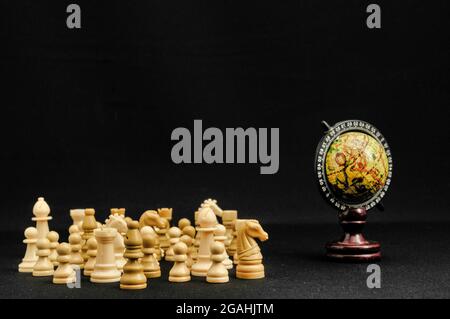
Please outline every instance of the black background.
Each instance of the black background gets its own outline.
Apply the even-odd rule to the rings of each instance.
[[[370,30],[365,25],[367,1],[299,1],[270,1],[77,1],[82,11],[82,28],[70,30],[65,26],[69,1],[3,1],[1,9],[2,124],[0,128],[1,142],[2,192],[0,229],[20,243],[23,229],[31,225],[32,207],[38,196],[44,196],[52,209],[51,229],[64,230],[70,223],[69,208],[96,207],[98,220],[106,218],[109,207],[126,207],[128,215],[136,218],[145,210],[163,206],[174,207],[174,218],[190,217],[204,198],[215,197],[223,209],[238,209],[241,217],[255,217],[269,229],[279,230],[265,245],[269,251],[286,240],[286,253],[298,252],[292,263],[299,263],[302,249],[320,257],[324,242],[340,232],[336,225],[334,233],[318,226],[308,239],[300,231],[284,232],[283,224],[300,225],[299,230],[310,224],[325,222],[335,226],[337,216],[318,194],[313,167],[316,146],[323,133],[320,121],[326,120],[330,123],[353,118],[365,120],[375,125],[389,141],[394,160],[394,180],[384,202],[386,212],[369,214],[376,239],[392,244],[401,251],[407,244],[412,253],[416,251],[410,240],[418,240],[423,225],[435,225],[449,219],[447,193],[449,187],[448,160],[449,121],[448,96],[448,30],[444,24],[448,17],[447,1],[376,1],[382,7],[382,29]],[[193,128],[193,119],[203,119],[203,127],[280,127],[280,171],[274,175],[259,175],[259,165],[239,164],[173,164],[170,157],[172,130],[178,127]],[[430,235],[442,234],[434,240],[445,247],[449,236],[429,228]],[[448,259],[439,262],[438,254],[431,259],[449,271]],[[9,256],[19,260],[23,247]],[[421,296],[422,288],[417,286],[412,296]],[[405,234],[395,237],[397,229],[405,229]],[[427,243],[421,243],[423,251],[428,249]],[[300,296],[298,291],[285,296]],[[330,296],[343,296],[341,291]]]

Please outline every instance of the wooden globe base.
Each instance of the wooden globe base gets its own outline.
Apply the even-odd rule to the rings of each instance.
[[[376,261],[381,259],[380,244],[377,242],[366,240],[362,232],[362,230],[366,222],[367,213],[365,208],[352,208],[339,215],[340,224],[344,231],[343,237],[339,240],[331,242],[326,245],[326,257],[334,261],[351,262],[369,262]]]

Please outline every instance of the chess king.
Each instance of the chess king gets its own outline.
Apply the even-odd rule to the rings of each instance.
[[[344,232],[341,239],[326,244],[327,257],[333,260],[356,262],[367,262],[381,259],[380,243],[368,240],[362,235],[362,230],[365,224],[368,210],[376,206],[381,209],[381,200],[384,196],[391,182],[393,164],[390,149],[385,139],[373,125],[359,120],[348,120],[337,123],[331,128],[326,122],[322,122],[327,130],[325,135],[319,143],[317,148],[315,166],[320,190],[325,199],[334,207],[339,210],[339,220]]]

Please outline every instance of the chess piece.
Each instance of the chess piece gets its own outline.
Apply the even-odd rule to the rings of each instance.
[[[196,232],[194,240],[194,246],[196,250],[195,258],[194,258],[196,261],[197,257],[199,248],[200,240],[200,233],[198,232]],[[194,217],[195,229],[198,229],[200,226],[198,222],[198,219],[199,211],[197,211],[194,213]]]
[[[94,270],[95,264],[96,264],[97,248],[97,241],[95,237],[89,239],[87,243],[88,247],[87,254],[89,258],[85,264],[83,274],[86,276],[91,276],[91,275]]]
[[[191,222],[190,220],[186,218],[183,218],[179,220],[178,224],[178,228],[183,231],[184,227],[189,226],[191,226]]]
[[[24,231],[25,239],[22,241],[27,245],[25,254],[21,262],[18,267],[19,272],[29,273],[33,272],[33,268],[39,258],[36,254],[37,250],[37,245],[36,247],[38,233],[36,227],[29,227]]]
[[[210,198],[205,200],[204,201],[201,205],[200,210],[203,208],[211,208],[216,216],[221,217],[222,219],[223,211],[217,204],[217,200],[215,200]]]
[[[216,241],[211,246],[211,256],[212,264],[210,268],[207,273],[206,281],[210,283],[225,283],[229,281],[228,271],[224,263],[226,257],[228,258],[225,248],[224,243]]]
[[[53,263],[49,260],[50,252],[50,241],[46,238],[41,238],[37,240],[37,246],[38,252],[37,250],[38,259],[35,265],[34,264],[32,275],[37,277],[44,276],[51,276],[54,272],[54,268]]]
[[[165,221],[162,217],[161,218],[157,212],[157,211],[152,210],[148,210],[142,214],[139,220],[140,227],[141,229],[146,226],[149,226],[156,231],[160,228],[163,229],[167,227],[167,221]],[[159,237],[156,243],[155,250],[156,258],[158,261],[161,260],[161,254],[162,256]],[[163,234],[165,238],[165,242],[168,243],[166,236],[166,234],[163,230]]]
[[[70,258],[71,246],[67,243],[62,243],[57,246],[56,250],[58,255],[57,259],[59,266],[55,271],[53,275],[53,284],[61,284],[74,283],[76,280],[76,274],[74,270],[70,264]]]
[[[127,222],[128,230],[125,240],[126,251],[125,252],[124,257],[128,258],[128,260],[124,267],[122,276],[120,280],[120,289],[145,289],[147,286],[147,278],[144,273],[144,269],[142,265],[138,260],[143,257],[142,248],[142,238],[139,229],[139,222],[131,220]]]
[[[96,226],[96,229],[101,229],[105,226],[103,224],[97,221],[96,224],[97,228]]]
[[[226,229],[224,225],[218,224],[214,233],[214,240],[223,244],[225,248],[225,242],[227,238],[226,235]],[[233,267],[233,263],[229,258],[228,253],[227,255],[226,250],[224,250],[224,255],[223,262],[226,269],[232,269]]]
[[[226,234],[227,238],[225,242],[225,246],[228,254],[229,256],[233,256],[235,254],[236,250],[236,244],[234,228],[234,223],[237,218],[237,211],[235,210],[224,210],[222,216],[222,220],[223,224],[226,228]]]
[[[57,257],[58,256],[56,251],[57,245],[58,247],[59,234],[55,231],[51,231],[47,234],[47,238],[50,242],[50,254],[49,259],[53,264],[54,266],[58,266]]]
[[[70,262],[70,264],[75,265],[82,269],[84,268],[84,261],[81,255],[81,241],[82,241],[81,237],[78,233],[74,233],[69,236],[69,243],[71,247]]]
[[[190,236],[186,235],[182,235],[180,238],[180,242],[182,242],[186,244],[187,248],[187,254],[186,252],[187,257],[186,264],[189,269],[191,268],[194,263],[194,261],[192,257],[192,251],[195,250],[195,247],[193,247],[193,240]]]
[[[201,209],[198,215],[198,221],[200,226],[197,230],[198,233],[200,233],[200,239],[198,255],[197,260],[193,265],[191,271],[192,275],[197,276],[206,277],[208,271],[211,265],[210,253],[210,249],[211,245],[214,241],[214,232],[216,228],[217,223],[217,219],[214,213],[211,208],[206,207]]]
[[[167,250],[165,256],[165,260],[168,261],[174,261],[174,253],[173,248],[179,241],[179,239],[181,235],[181,230],[177,227],[171,227],[168,232],[170,246]]]
[[[124,208],[120,208],[117,210],[117,214],[120,216],[125,217],[125,215],[126,209]]]
[[[158,227],[154,228],[158,235],[160,244],[160,248],[163,250],[163,254],[170,246],[169,239],[167,234],[168,230],[170,227],[169,222],[165,219],[163,219],[164,227],[160,228]]]
[[[190,271],[186,264],[187,256],[186,254],[188,249],[185,243],[181,242],[176,243],[173,248],[174,254],[174,264],[169,273],[169,282],[186,282],[191,280]]]
[[[188,244],[188,258],[191,258],[194,263],[197,259],[198,249],[199,248],[195,246],[195,242],[196,232],[194,227],[192,226],[187,226],[182,230],[183,234],[182,238],[185,235],[190,237],[192,242],[189,246]]]
[[[161,250],[162,248],[165,254],[166,250],[170,247],[170,244],[169,239],[167,234],[168,230],[171,226],[170,227],[170,222],[172,219],[172,209],[170,208],[160,208],[156,211],[158,211],[159,216],[163,218],[165,223],[164,227],[158,227],[157,232],[159,236]]]
[[[70,215],[73,221],[73,225],[75,225],[79,227],[79,229],[82,229],[82,225],[85,214],[85,210],[83,209],[71,209],[70,211]]]
[[[260,249],[254,238],[257,238],[265,242],[268,238],[268,234],[263,229],[257,220],[247,219],[238,219],[235,224],[237,235],[237,252],[239,261],[236,270],[236,277],[242,279],[257,279],[264,278],[265,274],[262,262],[263,257],[260,251]]]
[[[85,211],[85,216],[83,220],[82,229],[83,233],[82,237],[84,241],[84,243],[82,247],[82,256],[85,263],[88,259],[87,250],[88,249],[87,242],[90,238],[94,237],[94,230],[98,228],[98,226],[95,217],[95,210],[91,208],[86,208]]]
[[[156,260],[158,261],[161,260],[161,251],[162,251],[160,247],[159,237],[153,227],[149,226],[145,226],[140,229],[142,238],[143,236],[149,234],[155,236],[154,252]]]
[[[145,256],[140,260],[143,266],[144,272],[147,278],[157,278],[161,276],[160,266],[158,262],[155,257],[155,250],[156,242],[158,239],[156,233],[147,233],[142,236],[143,242],[143,247],[142,251]],[[150,226],[145,226],[148,227]]]
[[[127,261],[123,256],[125,250],[124,237],[128,229],[125,219],[122,215],[114,213],[116,214],[110,215],[106,222],[106,226],[117,230],[116,236],[114,240],[114,251],[116,263],[117,267],[119,271],[123,271],[123,267]]]
[[[42,238],[46,238],[47,235],[49,231],[48,221],[52,219],[52,217],[47,215],[51,214],[50,213],[50,208],[44,199],[44,197],[39,197],[33,208],[33,213],[35,217],[32,218],[33,221],[36,221],[36,228],[38,232],[38,239]]]
[[[82,236],[81,229],[79,226],[75,225],[71,225],[69,228],[69,235],[74,233],[78,233],[81,237],[81,234]]]
[[[116,261],[114,253],[114,246],[113,242],[116,237],[117,233],[117,229],[111,228],[106,227],[101,229],[96,229],[94,232],[95,239],[97,243],[97,252],[95,262],[94,269],[90,276],[90,281],[96,283],[107,283],[118,282],[121,276],[121,272],[117,268]]]

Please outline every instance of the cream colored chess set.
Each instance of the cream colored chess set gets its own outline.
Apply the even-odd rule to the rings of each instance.
[[[18,267],[19,272],[30,273],[34,276],[53,276],[53,284],[65,284],[77,282],[76,270],[80,270],[93,283],[109,283],[120,282],[120,289],[145,289],[150,279],[161,277],[160,260],[174,263],[167,277],[169,282],[177,283],[190,281],[192,276],[204,277],[207,283],[229,283],[229,270],[236,266],[236,277],[240,279],[259,279],[265,277],[263,257],[255,238],[264,241],[268,239],[268,235],[256,219],[238,219],[237,210],[222,210],[215,200],[209,199],[204,201],[194,215],[194,227],[188,218],[181,218],[178,222],[178,227],[171,226],[172,216],[172,208],[164,208],[145,211],[137,221],[125,215],[125,209],[112,208],[109,216],[103,224],[96,220],[94,208],[74,209],[69,212],[74,223],[68,228],[68,243],[59,243],[59,233],[49,230],[50,208],[43,197],[39,197],[33,208],[34,220],[37,227],[28,227],[25,232],[26,253]],[[219,223],[217,217],[221,218],[222,224]]]

